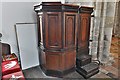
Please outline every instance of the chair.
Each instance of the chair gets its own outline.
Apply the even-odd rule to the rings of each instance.
[[[7,54],[11,54],[11,52],[10,45],[5,43],[0,43],[0,49],[2,49],[0,52],[2,55]]]
[[[7,79],[5,78],[9,79],[14,78],[12,77],[17,78],[18,78],[19,76],[20,80],[25,80],[24,77],[24,76],[21,69],[20,70],[20,65],[19,65],[17,56],[13,53],[11,55],[10,45],[5,43],[0,43],[0,47],[2,47],[0,49],[3,49],[0,51],[2,55],[2,65],[1,63],[2,67],[2,80],[6,79],[5,80]]]
[[[11,52],[10,48],[10,45],[6,43],[1,43],[1,39],[2,35],[0,32],[0,54],[11,54],[10,50]]]

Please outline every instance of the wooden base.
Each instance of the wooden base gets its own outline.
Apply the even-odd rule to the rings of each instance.
[[[41,58],[39,58],[40,60],[40,66],[46,75],[50,76],[61,77],[67,74],[68,73],[75,71],[76,57],[76,51],[74,50],[69,50],[71,51],[57,52],[50,52],[46,51],[48,52],[41,51],[40,55],[41,54],[39,57]]]
[[[70,73],[75,71],[77,69],[74,67],[72,68],[67,70],[61,71],[51,70],[47,70],[44,68],[43,67],[41,64],[40,66],[42,70],[47,76],[60,77],[61,78],[66,75]]]

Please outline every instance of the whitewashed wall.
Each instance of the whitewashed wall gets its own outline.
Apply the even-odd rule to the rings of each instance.
[[[17,23],[35,23],[36,21],[36,15],[33,9],[33,5],[40,3],[42,1],[62,1],[60,2],[64,3],[64,0],[2,0],[2,6],[0,2],[0,32],[3,34],[2,38],[2,42],[10,44],[11,48],[11,52],[14,53],[16,53],[17,57],[19,53],[18,52],[17,44],[16,39],[14,25]],[[36,58],[32,59],[31,60],[35,63],[30,64],[30,65],[25,67],[24,69],[27,68],[39,65],[38,56],[37,57],[38,53],[36,52],[32,54],[36,55],[34,57]],[[30,58],[29,57],[29,52],[27,55],[26,53],[26,57]],[[32,36],[30,34],[28,36],[32,38]],[[29,47],[28,45],[28,49],[31,49],[30,45]],[[24,64],[28,64],[26,63],[28,62],[24,63]],[[28,41],[29,43],[31,42],[29,41]],[[33,38],[34,37],[36,36],[33,36]],[[35,49],[37,49],[36,47]],[[22,55],[21,57],[23,57]]]
[[[16,23],[25,22],[36,22],[36,17],[34,16],[36,16],[34,11],[33,9],[33,5],[36,3],[32,2],[3,2],[2,5],[2,32],[3,36],[2,38],[2,42],[6,42],[10,44],[11,46],[12,53],[13,52],[17,53],[17,49],[16,40],[14,26]]]
[[[16,53],[17,57],[19,53],[18,54],[18,50],[16,40],[14,25],[17,23],[25,23],[34,22],[32,23],[36,22],[36,17],[35,13],[33,9],[33,4],[34,6],[35,2],[3,2],[2,5],[2,34],[3,34],[2,38],[2,42],[4,42],[10,44],[11,48],[11,52],[14,53]],[[35,57],[34,59],[30,59],[35,63],[33,63],[30,65],[29,65],[23,69],[28,68],[34,66],[39,65],[38,57],[35,55],[39,55],[37,54],[39,53],[35,52],[33,57]],[[24,55],[19,57],[23,58],[21,57],[27,57],[25,58],[30,57],[30,53],[22,52],[26,54],[26,56]],[[31,50],[32,47],[28,46],[26,46],[27,48]],[[34,38],[34,36],[28,35],[28,37],[31,36],[31,38]],[[30,43],[31,43],[31,41],[27,41]],[[28,62],[24,63],[27,64],[27,63]],[[24,45],[26,45],[25,43]],[[35,49],[37,49],[36,47]],[[23,63],[22,65],[24,65]]]

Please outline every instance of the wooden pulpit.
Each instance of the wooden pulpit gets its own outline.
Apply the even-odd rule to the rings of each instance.
[[[43,70],[46,75],[61,77],[71,72],[75,71],[75,70],[86,78],[88,78],[95,74],[99,72],[99,67],[97,63],[95,63],[91,62],[91,55],[89,55],[89,42],[90,30],[91,14],[93,11],[93,7],[88,7],[82,6],[80,7],[76,5],[65,4],[61,4],[61,2],[43,2],[39,5],[34,6],[34,10],[36,11],[38,24],[38,37],[39,55],[39,60],[41,69]]]
[[[38,35],[40,50],[39,57],[40,65],[42,69],[46,75],[62,77],[64,75],[73,71],[75,71],[76,59],[76,40],[78,21],[78,10],[79,6],[75,5],[65,4],[61,4],[61,2],[43,2],[39,5],[34,7],[37,14],[38,20]]]

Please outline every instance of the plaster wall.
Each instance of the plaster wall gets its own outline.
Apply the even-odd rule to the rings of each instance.
[[[17,43],[16,42],[16,38],[14,25],[17,23],[35,23],[36,21],[36,17],[35,13],[33,9],[33,5],[37,3],[33,2],[2,2],[2,19],[1,17],[2,21],[2,41],[3,43],[7,43],[10,44],[11,48],[11,52],[16,54],[18,57],[18,54],[20,54],[18,51]],[[35,62],[30,65],[27,66],[30,66],[25,68],[28,68],[34,66],[39,65],[38,58],[39,57],[35,56],[39,54],[36,51],[34,54],[35,59],[33,59],[33,62]],[[26,57],[31,57],[29,56],[30,54],[29,52],[27,55],[26,53]],[[34,36],[29,35],[27,35],[32,37],[30,38],[34,38],[35,34]],[[31,47],[29,46],[25,46],[28,47],[31,51]],[[32,43],[30,40],[27,42]],[[21,56],[20,56],[21,58],[25,55]],[[33,26],[34,28],[37,26]],[[37,50],[37,48],[34,49]],[[25,53],[27,52],[22,52]],[[24,45],[26,45],[25,43]],[[24,65],[23,63],[22,65]]]
[[[11,52],[16,54],[18,56],[19,53],[18,50],[16,39],[15,30],[14,25],[17,23],[36,23],[36,14],[33,9],[33,5],[38,4],[43,1],[62,1],[60,2],[64,3],[64,0],[2,0],[2,3],[0,3],[0,32],[1,32],[3,36],[2,37],[2,41],[3,43],[7,43],[10,44],[11,48]],[[29,53],[24,52],[26,51],[22,52],[27,54],[24,55],[24,58],[27,57],[29,59],[31,58],[32,62],[33,61],[32,64],[28,65],[25,67],[24,68],[24,69],[28,69],[27,68],[39,65],[38,54],[36,50],[37,50],[37,46],[33,49],[36,51],[32,54],[34,54],[34,56],[31,56],[35,58],[33,60],[29,55],[31,54]],[[37,35],[31,36],[31,35],[27,33],[27,36],[32,39],[36,37],[38,35],[36,34]],[[33,48],[28,45],[29,46],[25,46],[28,48],[26,49],[32,50]],[[31,31],[36,30],[35,32],[37,33],[36,26],[32,26],[35,28],[32,30],[28,30]],[[32,43],[31,40],[28,40],[28,43]],[[19,42],[21,43],[26,43],[23,41]],[[22,49],[24,48],[21,49],[25,50],[26,48]],[[28,64],[26,63],[28,62],[24,63],[24,64]],[[25,30],[22,31],[25,32]],[[23,57],[23,56],[19,56],[22,57]],[[23,44],[25,45],[27,44]]]

